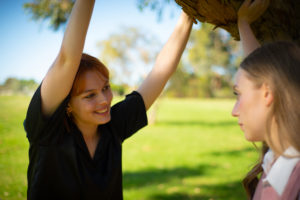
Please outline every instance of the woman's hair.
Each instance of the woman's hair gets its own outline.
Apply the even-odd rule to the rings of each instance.
[[[267,127],[267,138],[271,149],[278,154],[283,154],[284,150],[284,142],[286,142],[300,152],[300,101],[300,47],[293,43],[285,41],[281,41],[264,45],[257,49],[244,59],[240,66],[244,71],[245,69],[248,78],[259,88],[264,82],[270,87],[274,98],[272,106],[272,110],[269,117]],[[253,196],[258,180],[258,175],[263,171],[261,166],[264,155],[268,149],[267,145],[264,142],[262,149],[262,153],[259,161],[247,175],[243,181],[243,183],[249,197]],[[278,129],[276,137],[280,142],[280,147],[275,147],[272,142],[270,129],[272,115],[274,118]]]
[[[95,71],[93,72],[97,73],[103,78],[108,80],[109,78],[109,72],[105,65],[96,58],[87,54],[83,53],[77,73],[73,83],[72,90],[71,88],[70,95],[72,96],[76,96],[82,92],[83,90],[83,76],[86,72],[91,71]]]
[[[102,63],[96,58],[87,54],[83,53],[81,59],[79,67],[76,75],[74,80],[72,88],[69,94],[70,97],[76,96],[83,92],[84,88],[84,80],[83,75],[87,72],[92,71],[98,74],[102,79],[109,80],[109,72],[105,65]],[[66,116],[64,120],[64,123],[66,128],[69,133],[70,131],[70,124],[73,119],[72,115],[68,110],[66,107]]]

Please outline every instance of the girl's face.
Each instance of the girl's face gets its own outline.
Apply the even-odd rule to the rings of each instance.
[[[240,68],[237,73],[234,87],[234,91],[237,96],[236,102],[232,111],[232,115],[238,118],[238,123],[245,135],[245,138],[249,141],[255,142],[256,141],[265,141],[266,132],[267,116],[268,118],[269,108],[268,103],[266,98],[268,94],[266,92],[265,83],[260,87],[255,86],[255,85],[246,75],[246,71]]]
[[[94,71],[88,71],[82,74],[82,78],[81,83],[83,87],[83,92],[76,96],[71,97],[69,104],[68,110],[72,115],[74,120],[77,125],[95,125],[104,124],[110,121],[111,118],[110,113],[110,109],[112,98],[112,94],[108,80],[105,80],[103,76],[99,73]]]

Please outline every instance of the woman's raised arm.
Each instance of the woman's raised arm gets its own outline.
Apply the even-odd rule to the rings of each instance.
[[[173,32],[161,51],[160,52],[157,58],[154,66],[152,70],[148,75],[145,80],[138,89],[138,92],[142,95],[145,105],[147,111],[159,95],[163,89],[168,80],[172,74],[176,69],[179,62],[182,54],[186,46],[191,30],[193,22],[192,18],[189,17],[186,13],[182,12],[182,13]]]
[[[54,62],[50,68],[42,82],[41,89],[42,107],[42,111],[45,116],[48,116],[52,114],[63,100],[69,93],[72,87],[73,82],[77,72],[80,62],[87,32],[93,9],[95,0],[76,0],[71,13],[64,35],[60,50]]]
[[[250,24],[259,18],[265,11],[268,8],[270,0],[245,0],[243,4],[241,6],[238,11],[238,26],[240,37],[242,43],[244,55],[245,58],[248,55],[257,48],[261,46],[254,34],[251,28]]]

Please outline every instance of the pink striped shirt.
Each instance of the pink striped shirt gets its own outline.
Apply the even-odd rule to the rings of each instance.
[[[300,159],[294,164],[288,177],[285,176],[287,168],[287,164],[285,164],[291,160],[286,158],[285,157],[285,161],[281,160],[276,162],[271,165],[271,169],[266,171],[268,172],[264,172],[258,184],[254,195],[253,200],[300,200]],[[273,168],[275,164],[277,164],[276,168],[277,172],[270,174],[277,182],[271,181],[269,182],[267,178],[267,174]],[[282,182],[287,182],[283,185]],[[272,182],[272,184],[269,183]],[[268,179],[271,180],[273,179]]]

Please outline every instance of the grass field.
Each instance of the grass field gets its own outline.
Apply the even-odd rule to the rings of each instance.
[[[185,99],[165,99],[158,100],[156,123],[144,128],[132,137],[125,141],[123,148],[123,176],[124,200],[169,200],[204,199],[215,200],[219,199],[230,200],[247,199],[240,182],[257,158],[257,153],[251,143],[245,141],[244,137],[237,125],[237,120],[231,117],[230,113],[234,100],[207,100]],[[30,98],[21,96],[0,96],[0,200],[7,200],[26,199],[26,173],[28,162],[28,145],[22,125]]]

